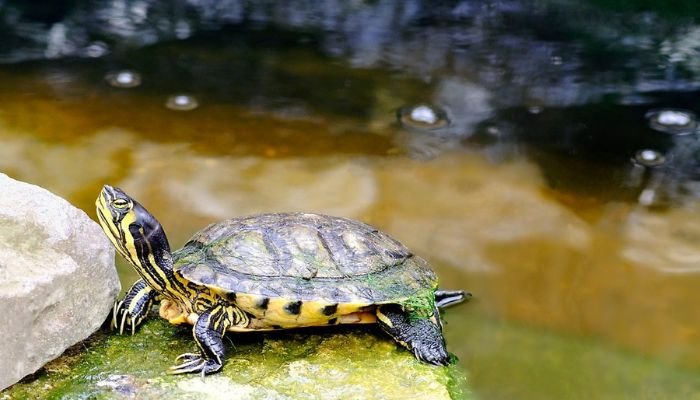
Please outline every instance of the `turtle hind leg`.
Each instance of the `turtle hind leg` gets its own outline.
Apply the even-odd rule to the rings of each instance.
[[[193,373],[210,374],[220,371],[223,365],[225,353],[223,342],[223,335],[231,325],[247,325],[248,320],[243,313],[234,306],[226,305],[218,305],[201,314],[193,327],[193,335],[201,353],[186,353],[178,356],[175,361],[180,363],[170,368],[168,373],[175,374]]]
[[[435,298],[436,306],[441,309],[447,307],[460,303],[471,298],[472,294],[468,292],[461,290],[442,290],[438,289],[435,293]]]
[[[200,373],[204,375],[217,372],[222,368],[225,352],[222,338],[226,328],[222,307],[216,307],[213,309],[202,313],[193,327],[193,336],[201,352],[199,353],[186,353],[176,357],[176,361],[181,363],[174,366],[169,369],[169,373],[173,374],[194,373]]]
[[[381,328],[395,340],[414,354],[416,358],[424,362],[435,365],[447,365],[450,361],[450,357],[447,351],[439,319],[439,314],[436,309],[432,316],[427,318],[421,317],[412,317],[397,304],[381,305],[376,311],[377,321]]]

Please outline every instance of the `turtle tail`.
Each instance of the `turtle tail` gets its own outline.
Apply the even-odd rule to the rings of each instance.
[[[448,307],[462,302],[468,300],[472,297],[471,293],[460,290],[447,290],[437,289],[434,294],[436,306],[440,309]]]

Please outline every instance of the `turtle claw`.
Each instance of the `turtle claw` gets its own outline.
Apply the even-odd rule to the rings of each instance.
[[[186,353],[176,357],[176,362],[183,360],[183,362],[177,365],[170,367],[167,373],[171,374],[200,373],[203,376],[217,372],[223,367],[221,361],[214,359],[207,359],[198,354],[190,353]]]
[[[127,319],[128,315],[128,312],[125,310],[122,314],[120,327],[119,330],[119,334],[122,335],[124,330],[125,323]]]
[[[113,306],[112,315],[112,321],[110,325],[110,329],[115,329],[118,325],[117,321],[118,315],[118,313],[121,308],[123,304],[123,301],[115,301]]]
[[[123,299],[114,303],[112,311],[111,329],[118,329],[119,334],[124,334],[125,330],[133,335],[137,327],[147,316],[157,295],[155,291],[146,285],[145,281],[139,280],[131,287]]]
[[[117,329],[120,335],[124,334],[125,330],[133,335],[135,334],[136,327],[142,322],[144,316],[138,315],[133,315],[129,312],[128,307],[122,300],[114,303],[112,314],[111,330]]]
[[[200,354],[194,353],[184,353],[180,355],[175,359],[176,364],[178,362],[188,362],[196,359],[200,359],[201,358]]]

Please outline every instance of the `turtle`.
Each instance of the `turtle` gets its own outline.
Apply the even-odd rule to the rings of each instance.
[[[304,212],[272,213],[235,218],[212,224],[197,233],[179,250],[171,251],[164,229],[149,211],[119,188],[105,185],[96,200],[97,218],[106,235],[120,254],[132,265],[140,277],[113,307],[111,325],[122,334],[130,331],[132,336],[156,302],[160,300],[159,315],[173,324],[190,324],[199,352],[179,355],[168,372],[173,374],[192,373],[210,374],[222,370],[225,354],[223,339],[225,332],[271,331],[290,328],[374,323],[421,361],[439,366],[449,364],[451,359],[446,349],[439,309],[465,300],[471,295],[461,290],[439,290],[436,276],[425,260],[413,254],[401,243],[370,225],[344,218]]]

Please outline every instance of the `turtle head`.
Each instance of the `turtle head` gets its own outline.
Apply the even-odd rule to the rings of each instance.
[[[146,281],[152,287],[157,290],[162,290],[168,274],[172,271],[172,260],[168,240],[160,223],[143,206],[120,189],[105,184],[96,201],[96,207],[98,220],[105,233],[120,254],[135,267],[137,271]]]

